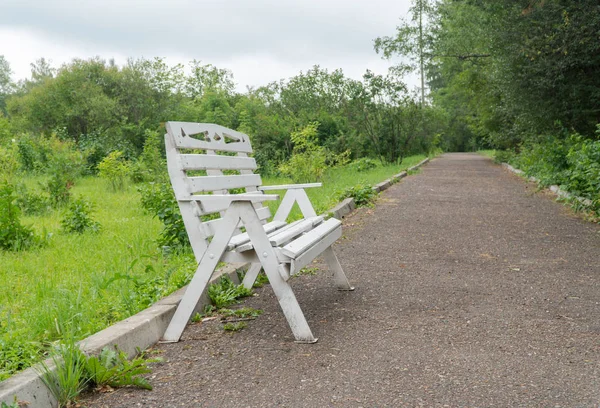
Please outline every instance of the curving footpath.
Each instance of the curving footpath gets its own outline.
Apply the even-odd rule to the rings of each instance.
[[[374,209],[362,209],[346,217],[344,238],[336,245],[338,256],[356,292],[332,292],[333,281],[326,270],[295,278],[294,290],[319,341],[313,345],[295,344],[270,288],[262,288],[244,304],[264,311],[263,315],[248,324],[248,328],[233,334],[223,332],[217,320],[188,326],[180,343],[159,345],[154,350],[166,360],[155,367],[150,377],[154,391],[125,389],[89,397],[83,404],[88,407],[271,407],[391,407],[408,406],[493,407],[506,406],[576,407],[598,406],[600,394],[600,226],[582,221],[547,194],[483,157],[473,154],[446,154],[432,161],[419,172],[384,191]]]

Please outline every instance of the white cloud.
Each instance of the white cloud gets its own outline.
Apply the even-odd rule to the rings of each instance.
[[[51,60],[56,67],[75,58],[101,57],[106,59],[113,58],[121,65],[129,57],[167,57],[167,63],[187,62],[196,59],[232,70],[241,91],[248,85],[255,86],[292,76],[317,64],[329,69],[342,68],[349,77],[359,78],[367,68],[383,73],[390,64],[381,60],[372,48],[372,40],[378,36],[392,34],[400,17],[406,14],[410,0],[285,0],[87,0],[3,0],[3,9],[0,18],[0,51],[10,63],[17,79],[28,77],[30,73],[29,64],[41,57]]]

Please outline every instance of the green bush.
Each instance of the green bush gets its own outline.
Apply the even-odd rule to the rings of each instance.
[[[71,190],[73,183],[64,172],[61,171],[59,167],[52,170],[49,180],[48,180],[45,185],[46,190],[49,194],[51,202],[53,207],[60,207],[68,203],[71,198]]]
[[[304,183],[312,181],[320,180],[326,168],[327,152],[323,147],[318,145],[318,140],[317,123],[312,123],[300,130],[292,133],[291,137],[294,147],[292,157],[285,163],[279,166],[280,172],[290,177],[296,183]]]
[[[509,163],[514,157],[515,156],[513,152],[508,150],[496,150],[495,154],[494,155],[494,161],[497,163]]]
[[[113,191],[122,191],[125,187],[127,178],[129,175],[131,170],[130,163],[124,159],[122,151],[113,151],[100,162],[97,167],[99,176],[108,180]]]
[[[163,225],[163,229],[158,240],[158,244],[162,247],[166,247],[172,250],[180,250],[190,247],[189,238],[176,200],[172,189],[169,183],[148,183],[138,187],[141,197],[141,204],[144,209],[159,219]]]
[[[19,165],[17,158],[16,150],[17,150],[16,144],[12,143],[5,147],[0,146],[0,182],[4,181],[11,182],[14,178],[14,176],[18,169]]]
[[[367,185],[356,185],[356,186],[348,188],[345,190],[338,196],[340,200],[350,197],[354,199],[355,205],[358,207],[367,206],[371,206],[378,194],[373,190],[371,186]]]
[[[61,225],[64,232],[69,233],[76,233],[81,234],[88,231],[90,232],[97,233],[100,229],[100,224],[91,218],[92,206],[81,197],[71,202],[65,215],[61,221]]]
[[[145,182],[153,182],[166,181],[167,175],[167,170],[166,161],[163,157],[162,152],[163,141],[158,132],[146,130],[145,137],[146,137],[142,154],[138,158],[131,166],[131,180],[136,183]]]
[[[47,191],[50,195],[50,199],[54,207],[61,207],[70,201],[71,195],[70,190],[75,183],[75,180],[80,177],[84,169],[85,158],[83,154],[75,149],[74,144],[70,142],[59,140],[55,134],[49,139],[41,142],[47,145],[50,156],[48,160],[47,171],[49,178],[45,186]]]
[[[0,249],[16,251],[25,250],[37,246],[41,244],[41,239],[35,235],[32,228],[22,225],[20,221],[20,210],[16,202],[17,198],[15,194],[14,187],[8,183],[3,183],[0,187]]]
[[[49,197],[34,192],[30,192],[24,184],[21,184],[16,187],[17,197],[16,203],[25,215],[45,215],[51,208],[51,203]]]
[[[354,161],[350,163],[347,167],[352,170],[355,171],[360,172],[364,172],[377,167],[378,166],[378,162],[372,159],[368,158],[361,158],[359,159]]]

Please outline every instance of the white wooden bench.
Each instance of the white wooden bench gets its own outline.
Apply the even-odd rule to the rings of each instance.
[[[234,263],[243,262],[252,263],[243,280],[244,287],[251,288],[262,267],[265,272],[297,342],[317,342],[287,280],[321,253],[334,275],[335,283],[340,290],[352,290],[331,246],[341,235],[341,222],[334,218],[326,220],[316,214],[303,188],[320,187],[321,183],[275,186],[262,186],[261,176],[252,172],[257,168],[254,158],[248,157],[252,150],[249,137],[244,134],[215,124],[167,122],[165,140],[169,174],[198,266],[196,271],[163,337],[163,341],[178,341],[219,261]],[[264,194],[265,190],[287,190],[272,220],[269,208],[263,205],[265,201],[278,199],[278,195]],[[296,202],[305,218],[288,224],[286,220]],[[221,218],[205,221],[202,216],[216,213]],[[245,193],[231,194],[229,190],[245,188]]]

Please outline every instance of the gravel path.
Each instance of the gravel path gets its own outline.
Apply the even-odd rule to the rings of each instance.
[[[189,325],[180,343],[157,346],[155,350],[166,362],[155,366],[150,377],[154,391],[126,389],[91,396],[83,403],[88,407],[410,407],[421,406],[478,407],[591,407],[600,405],[600,226],[582,221],[544,193],[481,156],[468,154],[448,154],[431,161],[420,174],[408,177],[382,194],[375,209],[360,209],[345,220],[345,233],[335,250],[356,292],[337,292],[325,267],[315,275],[294,278],[293,288],[319,342],[313,345],[296,345],[268,285],[243,304],[264,310],[264,314],[235,334],[224,333],[218,321]]]

